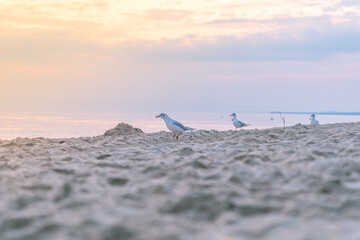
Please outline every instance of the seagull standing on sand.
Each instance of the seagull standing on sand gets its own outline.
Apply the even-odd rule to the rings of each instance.
[[[311,117],[311,120],[310,125],[315,126],[319,126],[320,125],[318,120],[315,119],[315,114],[313,114],[309,117]]]
[[[233,120],[233,124],[235,127],[235,132],[237,128],[243,129],[241,128],[244,127],[251,125],[249,124],[247,124],[240,121],[236,118],[236,114],[234,112],[233,114],[229,115],[233,117],[232,122]]]
[[[195,130],[195,129],[187,127],[186,127],[179,122],[176,121],[170,118],[167,114],[163,113],[160,114],[155,117],[158,118],[162,118],[165,122],[166,125],[168,129],[174,133],[173,138],[173,140],[176,136],[176,140],[183,132],[190,130]]]

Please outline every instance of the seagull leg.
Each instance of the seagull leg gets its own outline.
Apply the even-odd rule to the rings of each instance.
[[[181,133],[177,135],[176,138],[177,140],[179,136],[183,134]]]
[[[174,139],[176,135],[175,136],[175,132],[172,138]]]

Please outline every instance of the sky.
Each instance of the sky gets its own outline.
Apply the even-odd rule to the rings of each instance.
[[[240,0],[236,1],[224,0],[131,0],[75,0],[62,1],[52,0],[0,0],[0,110],[23,111],[133,112],[220,111],[360,111],[360,0]]]

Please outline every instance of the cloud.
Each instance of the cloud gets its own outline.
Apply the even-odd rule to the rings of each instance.
[[[237,23],[254,22],[259,22],[259,21],[243,18],[233,18],[229,19],[218,19],[207,22],[206,24],[222,24]]]
[[[103,1],[81,2],[73,1],[69,1],[65,3],[57,2],[59,3],[47,2],[45,1],[40,4],[35,2],[25,1],[23,2],[16,2],[12,3],[13,5],[9,8],[7,10],[12,13],[16,14],[21,13],[21,15],[37,15],[46,16],[53,15],[60,12],[65,13],[73,12],[78,13],[79,11],[83,11],[91,9],[100,10],[104,10],[109,7],[108,3]]]
[[[79,61],[79,57],[85,54],[92,54],[104,52],[105,48],[101,47],[98,43],[79,38],[67,38],[66,33],[62,36],[58,36],[59,32],[51,33],[39,33],[35,36],[29,36],[25,39],[22,39],[17,36],[0,37],[0,62],[17,62],[40,63],[62,63]]]
[[[169,9],[161,8],[154,8],[152,9],[147,9],[140,12],[138,11],[134,12],[130,12],[124,13],[124,14],[129,17],[130,22],[137,21],[144,21],[144,23],[159,22],[167,22],[176,23],[180,21],[184,21],[189,19],[190,16],[194,14],[193,12],[189,10],[173,9],[167,8]]]
[[[340,6],[353,6],[360,7],[360,2],[357,0],[343,0],[337,5]]]
[[[154,21],[166,21],[175,22],[185,20],[192,14],[192,11],[185,10],[171,9],[151,9],[144,11],[144,17],[149,20]]]
[[[316,30],[306,29],[301,32],[288,30],[283,32],[276,32],[260,33],[241,39],[234,36],[220,36],[214,41],[191,40],[192,36],[189,37],[192,44],[188,47],[181,44],[186,39],[170,40],[166,40],[159,43],[140,42],[130,44],[126,50],[128,54],[134,57],[139,61],[146,59],[148,61],[176,61],[180,62],[187,61],[199,62],[214,61],[268,61],[291,60],[305,61],[314,60],[322,60],[339,53],[354,53],[360,51],[360,30],[332,27],[322,30]]]
[[[0,19],[0,26],[5,34],[0,39],[0,61],[30,62],[73,61],[89,56],[101,58],[107,57],[135,62],[179,62],[264,61],[272,61],[295,60],[299,61],[322,60],[339,53],[354,53],[360,51],[360,28],[358,24],[359,16],[353,13],[347,12],[342,16],[348,20],[336,24],[332,23],[332,17],[327,15],[308,17],[293,17],[289,15],[277,15],[272,18],[262,20],[246,18],[219,18],[198,24],[198,29],[217,29],[211,37],[196,34],[158,41],[142,40],[115,41],[108,45],[105,40],[127,35],[124,29],[120,30],[104,31],[104,25],[89,21],[54,19],[49,18],[3,15]],[[171,28],[173,23],[188,19],[192,16],[192,11],[172,9],[149,9],[141,12],[138,18],[149,19],[150,29],[155,27],[150,21],[168,21]],[[247,24],[247,23],[265,26],[274,26],[243,38],[225,31],[227,28],[237,30],[239,24]],[[16,29],[16,23],[31,29],[26,31]],[[40,25],[54,29],[37,30]],[[5,24],[15,24],[12,28]]]
[[[332,17],[328,15],[316,16],[299,17],[295,17],[288,15],[277,15],[270,18],[261,19],[243,18],[221,18],[210,21],[203,23],[206,25],[217,25],[220,27],[226,27],[227,24],[230,27],[235,27],[230,24],[249,23],[267,24],[278,25],[280,28],[285,29],[283,28],[293,29],[294,25],[301,28],[297,28],[298,32],[304,29],[304,28],[308,29],[312,29],[318,27],[322,29],[327,27],[332,24],[331,19]]]
[[[171,40],[167,39],[160,41],[128,41],[112,45],[104,45],[94,39],[82,38],[73,32],[57,31],[51,34],[45,32],[22,39],[15,36],[11,37],[3,37],[0,41],[1,61],[76,61],[77,58],[82,59],[87,56],[92,56],[101,58],[106,57],[134,62],[213,62],[278,61],[288,60],[305,61],[321,61],[341,53],[355,53],[360,51],[360,29],[351,23],[345,23],[333,25],[325,18],[319,18],[316,22],[308,19],[303,21],[293,19],[294,23],[289,20],[294,29],[288,28],[256,34],[243,38],[235,36],[218,36],[208,39],[193,35]],[[313,22],[313,28],[301,26],[305,21]]]

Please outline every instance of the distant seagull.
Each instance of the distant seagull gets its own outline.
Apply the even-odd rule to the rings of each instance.
[[[173,138],[173,140],[176,136],[176,140],[183,132],[190,130],[195,130],[195,129],[187,127],[186,127],[179,122],[176,121],[170,118],[167,114],[163,113],[160,114],[155,117],[158,118],[162,118],[165,122],[166,125],[168,129],[174,133]]]
[[[235,132],[237,128],[243,129],[241,128],[244,127],[251,125],[249,124],[247,124],[240,121],[236,118],[236,114],[234,112],[233,114],[229,115],[233,117],[232,122],[233,120],[233,124],[235,127]]]
[[[315,126],[319,126],[320,125],[318,120],[315,119],[315,114],[313,114],[309,117],[311,117],[311,121],[310,125]]]

